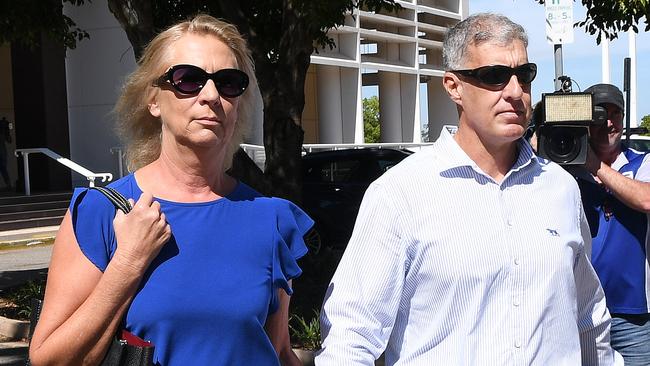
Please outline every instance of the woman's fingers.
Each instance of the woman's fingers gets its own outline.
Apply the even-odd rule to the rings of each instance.
[[[140,266],[147,266],[150,261],[158,254],[164,244],[168,241],[171,236],[171,229],[169,225],[158,201],[155,201],[150,193],[144,192],[134,205],[130,213],[126,215],[120,212],[115,215],[114,225],[119,251],[131,261],[139,263]]]

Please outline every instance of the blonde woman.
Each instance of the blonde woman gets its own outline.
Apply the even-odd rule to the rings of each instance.
[[[135,203],[130,214],[116,213],[109,201],[95,190],[76,189],[55,243],[41,318],[33,338],[30,353],[32,364],[96,364],[101,362],[114,333],[121,327],[155,344],[154,363],[161,365],[291,365],[299,363],[290,347],[287,322],[291,279],[302,273],[295,260],[307,252],[302,237],[314,222],[298,208],[286,200],[261,197],[258,193],[225,173],[246,129],[253,96],[249,87],[256,84],[252,62],[245,42],[234,26],[206,15],[200,15],[189,21],[180,23],[159,34],[146,48],[135,72],[129,77],[116,107],[120,130],[127,145],[131,174],[110,185]]]

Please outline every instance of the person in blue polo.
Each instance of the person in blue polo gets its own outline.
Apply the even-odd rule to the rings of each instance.
[[[595,84],[584,91],[593,93],[594,104],[605,108],[608,116],[606,125],[590,126],[590,151],[585,166],[591,175],[578,176],[585,213],[588,219],[593,238],[592,249],[592,263],[604,288],[607,306],[612,316],[611,331],[611,346],[624,357],[626,365],[650,365],[650,267],[647,256],[650,240],[648,213],[650,213],[650,156],[626,147],[622,143],[624,107],[623,93],[615,86],[608,84]]]

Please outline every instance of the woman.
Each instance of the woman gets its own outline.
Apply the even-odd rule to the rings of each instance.
[[[29,351],[32,364],[96,364],[101,361],[116,330],[122,327],[155,344],[154,362],[161,365],[252,365],[295,364],[299,362],[291,350],[288,332],[288,310],[291,280],[302,272],[295,261],[307,252],[302,237],[314,222],[292,203],[276,198],[263,198],[249,187],[226,174],[245,129],[253,98],[247,86],[256,84],[251,58],[245,42],[233,26],[203,14],[189,21],[180,23],[159,34],[144,51],[137,70],[129,77],[116,107],[120,127],[127,144],[129,164],[134,173],[110,185],[135,203],[129,215],[117,212],[106,198],[94,190],[76,189],[55,242],[42,313]]]

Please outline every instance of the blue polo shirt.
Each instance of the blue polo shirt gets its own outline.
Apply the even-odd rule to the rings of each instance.
[[[602,284],[610,312],[616,314],[642,314],[650,312],[650,268],[647,255],[650,241],[648,237],[648,214],[627,207],[602,185],[579,178],[578,182],[580,186],[585,213],[588,219],[593,239],[592,248],[592,263]],[[611,167],[629,178],[644,181],[650,181],[650,165],[646,154],[630,149],[625,149]]]

